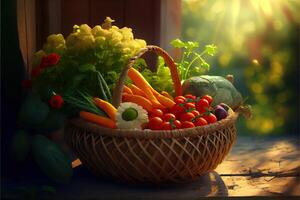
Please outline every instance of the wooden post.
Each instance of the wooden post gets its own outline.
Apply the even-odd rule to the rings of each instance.
[[[31,70],[33,57],[33,56],[36,49],[36,31],[35,10],[35,0],[17,0],[17,23],[20,49],[21,49],[22,56],[25,66],[25,70],[28,75]]]
[[[160,38],[160,46],[168,52],[169,52],[171,56],[175,58],[175,59],[179,57],[180,51],[171,47],[170,43],[173,39],[178,38],[180,38],[181,32],[181,11],[182,9],[181,4],[181,0],[162,0],[161,3],[161,11]]]

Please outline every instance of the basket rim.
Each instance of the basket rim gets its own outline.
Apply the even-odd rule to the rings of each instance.
[[[169,138],[186,137],[190,137],[215,133],[215,131],[227,128],[229,126],[234,124],[239,116],[239,112],[234,112],[229,114],[226,118],[209,125],[198,127],[182,129],[166,130],[152,130],[148,129],[140,130],[113,129],[102,127],[98,125],[84,120],[80,118],[76,118],[67,120],[66,126],[72,126],[77,128],[84,129],[95,134],[103,135],[120,137],[135,138],[143,138],[147,139],[160,138]]]

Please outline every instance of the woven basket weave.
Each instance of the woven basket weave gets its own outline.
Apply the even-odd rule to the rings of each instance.
[[[235,123],[238,117],[238,113],[233,112],[227,118],[212,124],[206,126],[184,129],[178,129],[166,131],[162,130],[157,131],[149,130],[131,130],[111,129],[99,126],[85,121],[81,119],[73,119],[68,121],[65,126],[65,140],[84,165],[88,167],[94,174],[101,176],[110,176],[120,180],[132,182],[161,182],[170,181],[175,182],[190,181],[203,174],[213,170],[220,164],[231,148],[236,138],[236,132]],[[116,107],[120,104],[121,98],[121,93],[128,70],[132,65],[136,59],[148,51],[153,51],[162,56],[165,60],[168,66],[173,65],[174,61],[170,58],[168,54],[160,48],[155,46],[148,46],[143,49],[134,57],[129,62],[122,72],[114,90],[113,97],[113,103]],[[181,84],[177,72],[171,71],[173,82],[175,84]],[[180,86],[177,85],[176,95],[180,95],[182,91]]]

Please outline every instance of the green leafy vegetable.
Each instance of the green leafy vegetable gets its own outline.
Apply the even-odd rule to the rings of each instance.
[[[171,77],[169,68],[166,65],[163,58],[162,57],[158,57],[158,67],[157,72],[153,72],[151,71],[147,68],[142,69],[142,74],[151,85],[157,90],[161,92],[162,91],[166,91],[170,93],[172,93],[173,89],[173,85]]]
[[[82,110],[87,111],[103,116],[107,116],[104,111],[97,107],[94,102],[92,96],[91,96],[85,92],[83,92],[77,91],[73,96],[67,95],[66,95],[63,97],[65,101],[66,102],[74,109],[77,111],[81,111]]]
[[[182,49],[183,51],[181,59],[177,64],[179,72],[180,72],[181,79],[184,80],[191,76],[192,73],[194,75],[202,73],[201,68],[197,67],[196,64],[200,65],[204,70],[209,70],[210,66],[204,59],[203,57],[206,55],[212,56],[216,54],[217,52],[217,48],[216,46],[212,44],[208,45],[205,46],[205,48],[200,54],[196,52],[196,50],[199,46],[198,42],[194,42],[190,41],[184,42],[179,39],[176,39],[171,42],[171,44],[173,47]]]
[[[42,49],[37,52],[34,56],[34,64],[33,68],[39,68],[42,62],[43,58],[52,53],[59,54],[60,59],[56,65],[42,68],[41,73],[33,77],[33,90],[42,96],[44,101],[48,101],[48,94],[54,91],[63,96],[74,96],[75,90],[86,91],[89,95],[94,96],[110,101],[111,97],[110,91],[114,86],[120,72],[132,56],[142,48],[146,46],[146,41],[134,38],[132,29],[126,27],[120,28],[111,24],[114,21],[107,18],[101,26],[97,25],[91,28],[87,24],[75,25],[71,34],[65,38],[60,34],[51,34],[48,38]]]
[[[205,60],[204,57],[205,55],[214,56],[217,52],[217,48],[214,44],[206,45],[204,50],[200,53],[196,53],[199,46],[198,42],[194,42],[190,41],[184,42],[179,39],[174,39],[176,40],[171,41],[171,45],[176,48],[179,48],[183,50],[182,56],[179,62],[176,63],[180,76],[181,80],[185,80],[189,77],[202,74],[205,71],[209,70],[210,66]],[[173,90],[173,85],[169,69],[166,65],[163,58],[159,56],[158,59],[158,67],[157,72],[151,72],[147,67],[146,63],[142,60],[134,66],[141,71],[143,75],[147,80],[156,90],[161,91],[166,91],[172,94]]]

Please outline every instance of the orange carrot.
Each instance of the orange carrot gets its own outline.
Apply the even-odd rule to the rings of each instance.
[[[73,161],[72,164],[72,168],[75,168],[81,165],[82,164],[80,160],[78,159],[77,159]]]
[[[157,96],[156,97],[161,104],[166,107],[169,108],[173,107],[176,103],[172,100],[171,99],[160,94]]]
[[[115,121],[117,109],[111,104],[108,102],[98,98],[95,98],[93,99],[95,104],[105,112],[111,119]]]
[[[161,94],[166,97],[167,97],[172,100],[174,100],[172,96],[167,92],[166,91],[162,91]]]
[[[153,94],[152,91],[153,90],[154,90],[151,86],[138,71],[131,67],[128,71],[128,76],[134,83],[137,86],[142,90],[143,90],[147,97],[152,103],[155,108],[159,108],[163,109],[164,107],[164,106],[160,104],[160,103]]]
[[[129,85],[129,87],[133,93],[133,94],[145,97],[146,99],[147,97],[147,96],[144,91],[139,88],[133,84]]]
[[[153,105],[154,108],[164,109],[166,107],[162,105],[153,94],[150,88],[145,88],[145,89],[144,91],[147,97],[147,99],[149,99]]]
[[[125,102],[132,102],[137,104],[141,106],[146,110],[150,112],[152,111],[154,107],[153,106],[151,102],[151,101],[144,97],[137,95],[132,95],[124,93],[123,92],[122,100]]]
[[[80,117],[85,120],[90,122],[95,123],[99,125],[104,126],[110,128],[114,128],[112,129],[116,128],[116,124],[115,121],[112,120],[108,118],[100,116],[96,114],[84,111],[80,111]]]
[[[132,90],[128,87],[125,85],[124,84],[123,91],[124,92],[129,94],[133,94]]]

